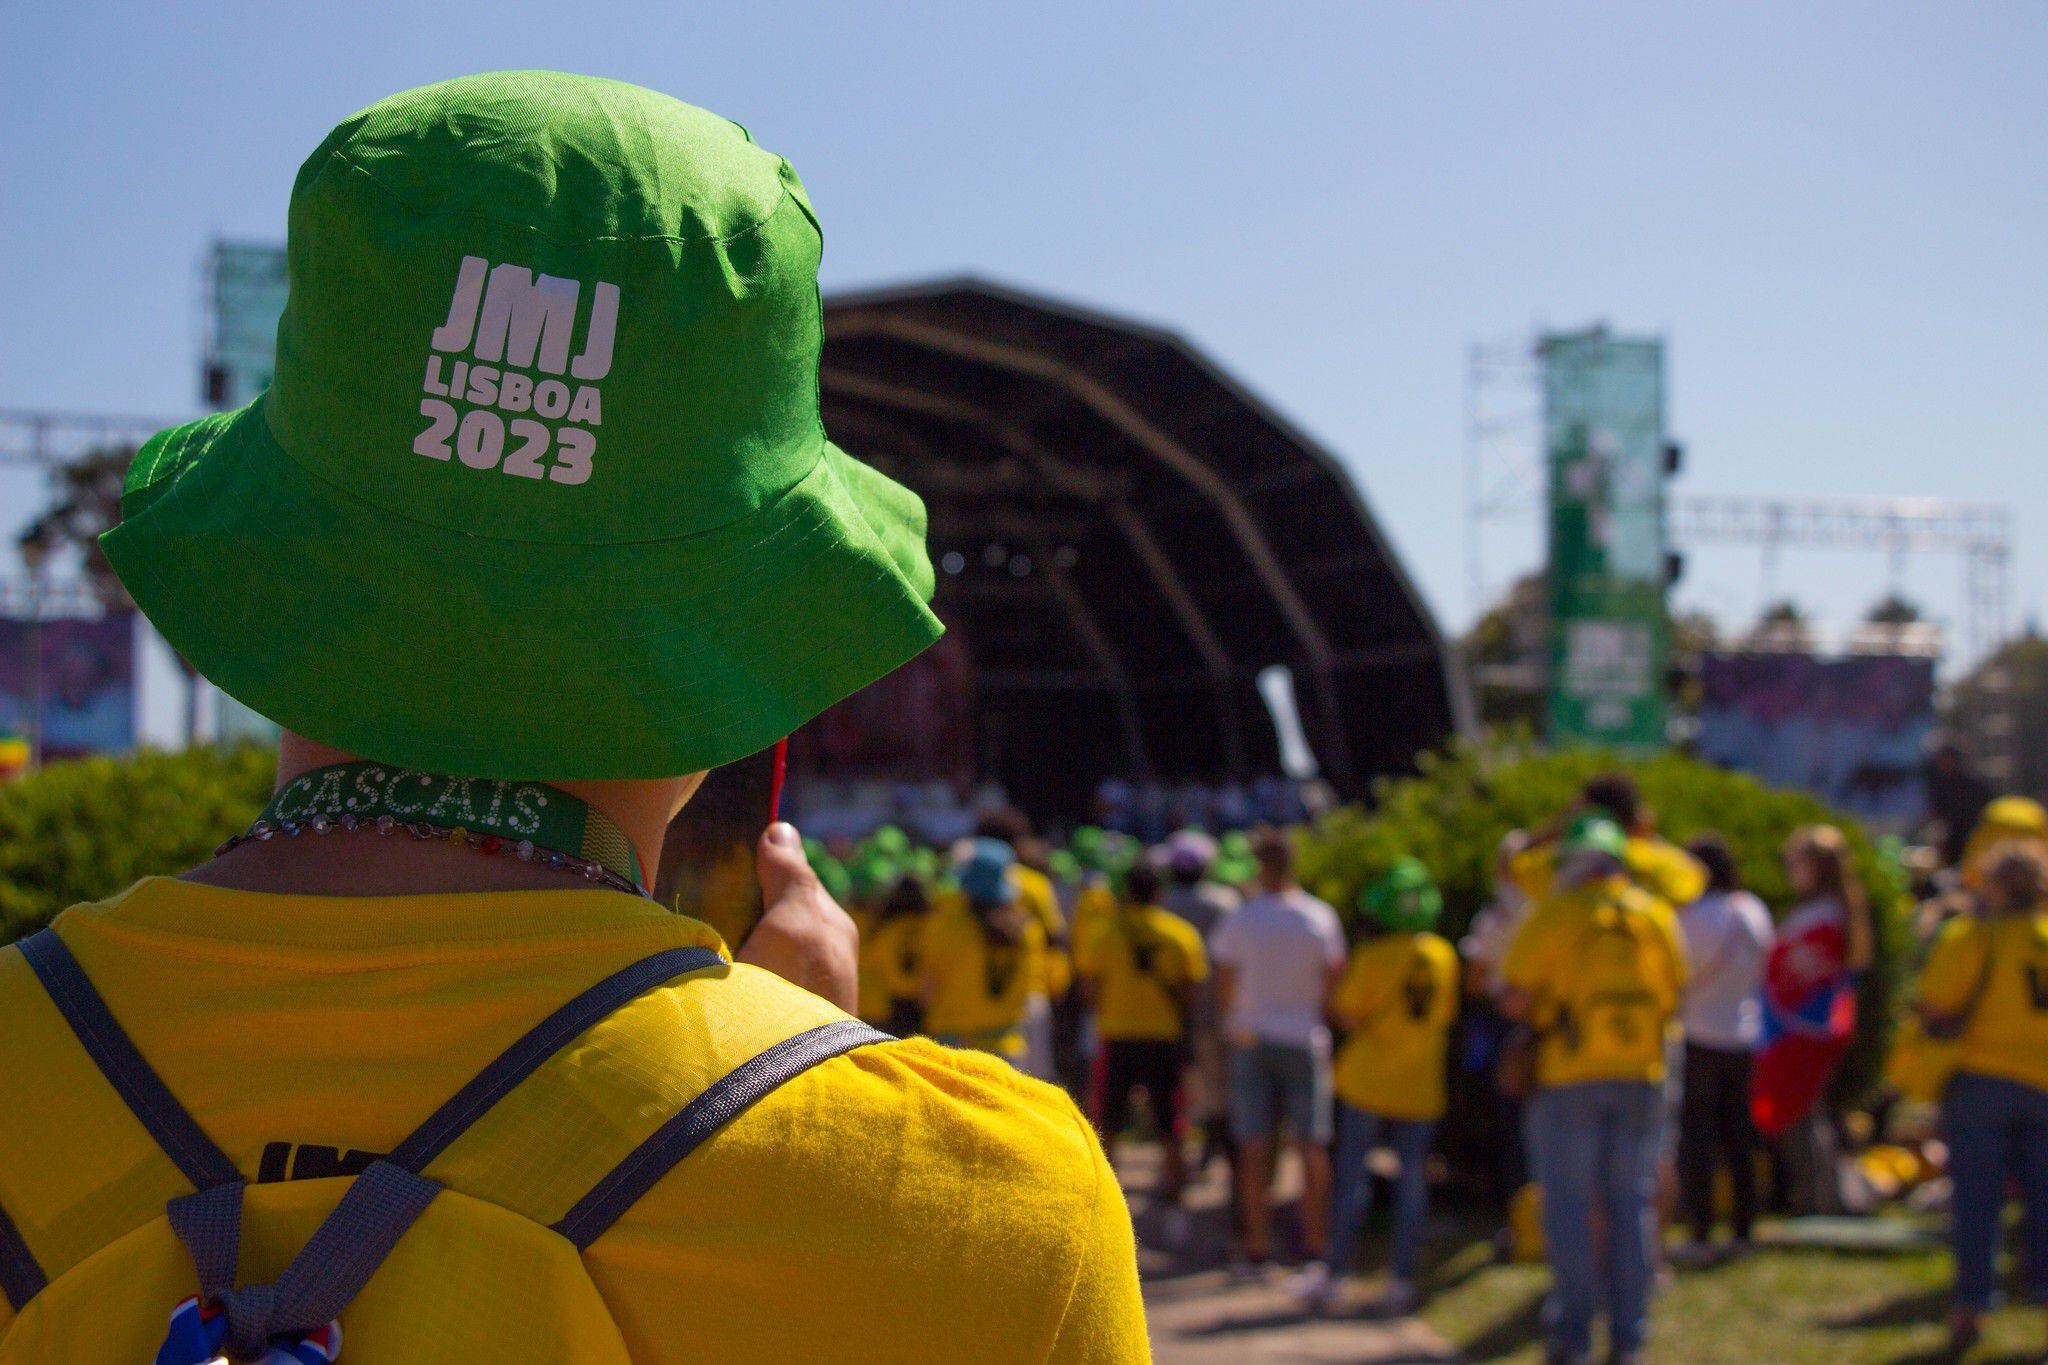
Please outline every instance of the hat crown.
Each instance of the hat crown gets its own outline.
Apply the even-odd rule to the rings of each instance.
[[[1588,811],[1582,813],[1573,820],[1560,843],[1560,854],[1567,857],[1590,853],[1601,854],[1618,859],[1626,855],[1627,837],[1620,825],[1602,813]]]
[[[357,496],[406,517],[467,534],[565,544],[609,544],[689,535],[732,523],[779,497],[813,467],[824,451],[816,387],[822,324],[815,277],[822,241],[795,173],[731,122],[639,86],[560,73],[524,71],[466,77],[394,95],[343,121],[303,165],[293,189],[288,246],[290,285],[264,417],[286,453]]]
[[[1401,932],[1420,932],[1433,926],[1441,914],[1441,894],[1426,866],[1413,856],[1403,856],[1395,861],[1386,873],[1363,889],[1360,898],[1360,907],[1367,917],[1384,928]]]
[[[787,191],[781,159],[758,147],[739,124],[654,91],[614,80],[533,69],[466,76],[388,96],[340,123],[302,167],[294,193],[320,174],[332,157],[343,161],[419,214],[469,214],[534,231],[559,244],[667,237],[683,242],[730,237],[756,228],[776,210]]]

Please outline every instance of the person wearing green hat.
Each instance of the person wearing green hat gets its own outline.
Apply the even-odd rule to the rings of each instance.
[[[919,969],[918,940],[928,903],[922,884],[902,870],[881,844],[871,838],[856,848],[846,867],[848,894],[841,900],[859,931],[857,1017],[884,1031],[900,1037],[916,1032],[916,998]]]
[[[1305,1268],[1293,1288],[1312,1307],[1326,1306],[1338,1293],[1371,1206],[1372,1181],[1366,1162],[1374,1147],[1390,1146],[1401,1163],[1393,1198],[1394,1231],[1391,1273],[1379,1307],[1388,1314],[1407,1314],[1415,1305],[1421,1231],[1427,1207],[1425,1167],[1435,1128],[1446,1108],[1448,1038],[1458,1013],[1458,961],[1455,949],[1433,931],[1442,911],[1441,895],[1426,866],[1406,856],[1361,891],[1358,907],[1367,935],[1354,949],[1330,1002],[1330,1014],[1348,1030],[1333,1067],[1338,1120],[1329,1247],[1324,1259]]]
[[[105,552],[142,611],[200,674],[282,726],[277,793],[259,821],[182,877],[147,879],[0,954],[1,1112],[0,1215],[0,1352],[19,1359],[209,1358],[349,1344],[365,1362],[439,1351],[493,1359],[1144,1360],[1147,1352],[1128,1213],[1089,1126],[1065,1097],[989,1058],[886,1037],[852,1019],[855,937],[787,824],[770,824],[757,849],[764,917],[738,946],[644,894],[669,824],[708,769],[756,753],[938,637],[920,499],[830,442],[819,417],[818,219],[796,174],[734,123],[638,86],[546,71],[468,76],[389,97],[340,123],[302,166],[290,196],[288,294],[270,389],[249,406],[160,433],[136,456]]]
[[[1525,1115],[1555,1284],[1547,1325],[1550,1359],[1575,1362],[1590,1359],[1592,1320],[1605,1309],[1613,1361],[1638,1361],[1646,1333],[1656,1220],[1654,1216],[1667,1038],[1688,973],[1683,942],[1671,907],[1631,881],[1629,836],[1602,809],[1587,809],[1574,818],[1556,847],[1556,876],[1507,949],[1502,1011],[1529,1024],[1536,1036],[1535,1089]],[[1596,1237],[1596,1205],[1604,1217],[1605,1237]]]
[[[1612,822],[1624,838],[1623,860],[1634,883],[1675,907],[1689,903],[1706,889],[1706,871],[1682,848],[1660,837],[1656,828],[1655,813],[1644,798],[1635,777],[1621,770],[1598,774],[1585,783],[1575,804],[1549,825],[1535,832],[1515,855],[1509,867],[1514,881],[1531,900],[1546,896],[1562,855],[1558,840],[1578,821],[1594,816]]]

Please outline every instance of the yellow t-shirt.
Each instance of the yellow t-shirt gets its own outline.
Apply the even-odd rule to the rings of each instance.
[[[1339,1098],[1352,1107],[1397,1120],[1437,1120],[1446,1108],[1446,1047],[1459,1007],[1457,954],[1448,942],[1433,933],[1387,934],[1362,944],[1353,953],[1331,1001],[1330,1010],[1351,1029],[1334,1063],[1334,1089]]]
[[[1071,985],[1073,969],[1068,943],[1067,926],[1054,885],[1046,875],[1030,867],[1015,863],[1008,874],[1018,891],[1018,905],[1040,923],[1046,948],[1034,990],[1052,998],[1064,995]]]
[[[2030,914],[2001,916],[1989,922],[1974,918],[1955,918],[1940,932],[1917,987],[1919,1001],[1937,1013],[1952,1014],[1967,1007],[1983,972],[1987,948],[1991,955],[1990,974],[1955,1046],[1958,1070],[1997,1077],[2048,1090],[2048,905]]]
[[[632,1360],[1140,1361],[1148,1355],[1128,1211],[1091,1130],[1065,1095],[993,1059],[913,1040],[864,1048],[815,1066],[750,1108],[667,1174],[581,1257]],[[67,911],[58,931],[151,1065],[245,1176],[300,1174],[347,1153],[386,1153],[514,1040],[586,986],[660,949],[719,945],[709,928],[635,897],[595,890],[362,898],[261,895],[151,878],[112,900]],[[81,1052],[19,951],[0,949],[0,1203],[53,1279],[19,1321],[0,1297],[0,1358],[17,1326],[44,1342],[66,1281],[53,1277],[128,1231],[112,1214],[135,1189],[132,1171],[172,1170]],[[94,1303],[65,1359],[108,1363],[152,1359],[172,1305],[194,1290],[191,1265],[167,1246],[122,1293]],[[653,1016],[710,1017],[712,1003],[747,998],[805,1018],[844,1019],[825,1002],[754,968],[736,965],[663,993]],[[663,1119],[602,1100],[637,1063],[613,1044],[574,1047],[563,1062],[607,1140]],[[260,1206],[286,1196],[338,1198],[296,1181],[253,1185],[245,1241],[251,1276],[281,1270]],[[445,1360],[461,1343],[442,1341],[388,1360]],[[548,1311],[507,1293],[493,1305],[499,1315]],[[550,1316],[521,1339],[549,1342],[561,1326]]]
[[[1674,911],[1621,876],[1552,894],[1537,905],[1511,943],[1502,970],[1507,984],[1533,998],[1530,1021],[1541,1036],[1537,1069],[1537,1084],[1547,1087],[1608,1080],[1662,1081],[1665,1071],[1665,1038],[1687,975],[1686,959]]]
[[[1022,1058],[1026,1047],[1022,1029],[1028,1000],[1041,976],[1045,944],[1042,924],[1027,915],[1020,941],[1013,946],[993,943],[965,902],[956,899],[932,912],[923,932],[921,951],[925,1003],[924,1032],[1013,1059]]]
[[[903,913],[883,921],[874,910],[860,910],[853,915],[860,932],[858,1016],[865,1021],[879,1026],[889,1019],[894,1004],[900,1000],[916,1000],[919,986],[919,948],[923,916]]]
[[[1077,945],[1085,941],[1098,931],[1103,923],[1115,913],[1118,902],[1115,892],[1105,881],[1097,877],[1080,887],[1076,895],[1072,919],[1072,941]]]
[[[1183,1004],[1188,989],[1207,979],[1210,970],[1201,936],[1184,920],[1158,906],[1124,907],[1097,921],[1088,940],[1076,946],[1076,966],[1080,976],[1094,984],[1098,1036],[1107,1041],[1180,1041],[1187,1035]]]
[[[1623,861],[1633,882],[1643,890],[1675,907],[1689,904],[1705,892],[1707,881],[1705,869],[1684,849],[1656,836],[1629,836]],[[1555,844],[1541,844],[1521,852],[1510,862],[1510,875],[1520,889],[1533,900],[1540,900],[1551,892],[1557,853]]]
[[[1066,921],[1052,882],[1045,875],[1023,865],[1013,865],[1007,875],[1017,890],[1017,906],[1039,924],[1043,950],[1037,957],[1030,986],[1031,993],[1054,997],[1064,995],[1071,985],[1073,970],[1070,952],[1060,945],[1068,941]],[[946,887],[933,892],[933,912],[956,910],[966,914],[967,900],[958,887]]]

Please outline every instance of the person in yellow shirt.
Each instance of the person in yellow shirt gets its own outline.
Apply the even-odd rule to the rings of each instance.
[[[1951,1228],[1957,1272],[1950,1324],[1958,1353],[1974,1343],[1996,1287],[1995,1266],[2007,1181],[2016,1180],[2023,1204],[2024,1282],[2028,1302],[2048,1306],[2048,857],[2034,840],[2021,840],[1982,852],[1980,887],[1987,915],[1953,920],[1942,930],[1920,978],[1915,1006],[1930,1034],[1956,1039],[1956,1069],[1942,1094],[1942,1128],[1949,1147],[1954,1194]]]
[[[865,870],[867,875],[880,890],[879,898],[871,894],[867,908],[854,914],[860,930],[858,1018],[901,1038],[919,1030],[921,1011],[919,999],[921,937],[931,902],[919,879],[886,866]]]
[[[1017,883],[1010,877],[1015,855],[1001,840],[974,838],[956,869],[961,894],[934,910],[926,925],[920,951],[925,1033],[949,1046],[993,1053],[1021,1069],[1027,1053],[1025,1025],[1034,984],[1042,979],[1045,942],[1042,923],[1022,908]]]
[[[1446,1048],[1459,1005],[1456,949],[1432,931],[1442,912],[1441,895],[1425,866],[1414,858],[1402,858],[1381,878],[1363,889],[1358,905],[1369,935],[1353,952],[1330,1002],[1330,1014],[1347,1035],[1334,1064],[1334,1089],[1339,1105],[1330,1241],[1326,1258],[1307,1267],[1296,1282],[1295,1293],[1312,1306],[1322,1307],[1337,1293],[1370,1209],[1372,1181],[1366,1162],[1371,1150],[1383,1144],[1392,1148],[1400,1163],[1393,1204],[1394,1223],[1391,1274],[1380,1306],[1385,1313],[1405,1314],[1414,1308],[1421,1230],[1427,1206],[1425,1167],[1432,1137],[1446,1106]]]
[[[198,673],[281,726],[277,791],[262,816],[199,866],[69,910],[0,957],[0,1361],[91,1364],[294,1357],[345,1334],[350,1365],[467,1361],[1141,1362],[1149,1358],[1129,1215],[1093,1130],[1066,1096],[987,1057],[884,1036],[856,1020],[854,928],[806,862],[798,831],[763,809],[755,853],[763,915],[735,945],[648,892],[673,820],[710,769],[747,758],[915,655],[939,636],[919,497],[831,445],[820,420],[817,220],[796,173],[730,121],[621,81],[521,70],[460,78],[396,95],[348,117],[306,161],[290,196],[289,288],[274,380],[257,401],[154,436],[137,453],[105,554],[140,609]]]
[[[999,840],[1009,846],[1015,858],[1008,877],[1016,885],[1018,906],[1040,923],[1045,949],[1026,1005],[1024,1071],[1040,1079],[1058,1080],[1055,1005],[1069,994],[1073,975],[1068,928],[1056,889],[1044,866],[1048,852],[1034,834],[1029,817],[1015,806],[1003,806],[985,814],[978,824],[976,837]]]
[[[1657,836],[1654,815],[1633,778],[1626,773],[1610,772],[1588,780],[1573,811],[1563,820],[1538,834],[1510,860],[1510,875],[1517,886],[1533,901],[1549,894],[1560,854],[1557,839],[1571,819],[1586,814],[1603,814],[1621,827],[1627,837],[1622,860],[1631,879],[1641,888],[1675,908],[1689,904],[1707,890],[1707,872],[1685,849]]]
[[[1181,1202],[1185,1181],[1183,1082],[1188,1060],[1189,1027],[1195,990],[1210,975],[1202,938],[1186,921],[1159,906],[1160,876],[1151,866],[1141,864],[1127,873],[1123,900],[1077,949],[1077,971],[1095,1015],[1099,1044],[1094,1066],[1091,1109],[1105,1147],[1113,1156],[1115,1140],[1129,1124],[1131,1095],[1144,1091],[1163,1147],[1161,1199],[1170,1209],[1168,1241],[1184,1240],[1187,1220]]]
[[[1615,1361],[1636,1361],[1644,1342],[1651,1275],[1666,1038],[1686,976],[1686,960],[1673,912],[1629,879],[1627,837],[1615,822],[1591,813],[1577,817],[1559,844],[1553,889],[1537,905],[1510,944],[1504,965],[1503,1012],[1527,1022],[1538,1035],[1535,1090],[1525,1113],[1555,1283],[1548,1329],[1551,1355],[1569,1361],[1589,1356],[1593,1319],[1604,1303]],[[1605,1214],[1606,1237],[1595,1238],[1595,1205]]]
[[[2028,843],[2048,852],[2048,809],[2029,797],[2005,796],[1993,800],[1986,805],[1965,846],[1959,866],[1961,882],[1972,891],[1981,887],[1991,854],[2014,842]]]
[[[1118,889],[1126,873],[1140,861],[1142,850],[1132,837],[1121,832],[1085,826],[1074,832],[1071,847],[1080,875],[1074,891],[1070,930],[1072,942],[1078,943],[1091,934],[1099,922],[1113,913],[1119,901]]]

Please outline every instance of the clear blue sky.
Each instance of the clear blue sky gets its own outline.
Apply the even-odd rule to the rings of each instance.
[[[2014,617],[2047,606],[2048,475],[2048,4],[1637,4],[711,4],[25,3],[0,20],[0,405],[184,414],[196,406],[200,255],[211,236],[278,238],[294,168],[336,120],[390,91],[473,70],[545,65],[642,82],[736,118],[801,170],[825,221],[828,289],[971,271],[1177,328],[1345,457],[1444,619],[1465,620],[1461,474],[1464,351],[1471,342],[1598,319],[1670,336],[1674,429],[1691,450],[1686,488],[1702,492],[1928,495],[2012,502],[2019,522]],[[1892,582],[1882,557],[1795,557],[1777,581],[1827,616],[1853,616]],[[1757,555],[1697,555],[1681,599],[1742,618],[1763,592]],[[1955,611],[1960,569],[1930,558],[1903,585],[1943,615]],[[1534,559],[1535,531],[1498,527],[1486,558],[1497,576]],[[39,493],[32,477],[0,480],[0,521],[16,522]]]

